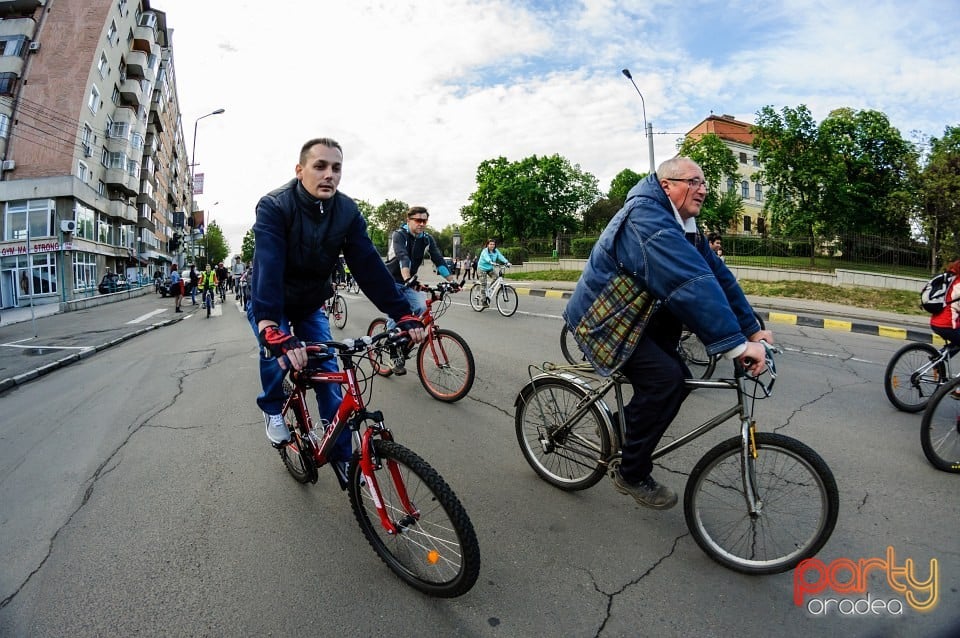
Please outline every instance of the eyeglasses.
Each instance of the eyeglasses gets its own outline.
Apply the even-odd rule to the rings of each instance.
[[[408,218],[408,222],[424,223],[424,224],[428,222],[428,218]]]
[[[707,186],[707,182],[698,178],[664,178],[669,181],[684,182],[694,189],[699,189],[702,185],[706,190]]]

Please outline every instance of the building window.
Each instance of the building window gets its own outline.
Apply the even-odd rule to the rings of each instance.
[[[741,152],[740,154],[739,152],[739,160],[741,164],[746,164],[747,162],[747,156],[745,152]]]
[[[95,114],[98,112],[100,104],[100,92],[96,85],[92,85],[90,95],[88,99],[88,107],[93,114]]]
[[[89,182],[91,174],[89,169],[87,165],[82,161],[78,161],[78,168],[77,175],[79,180],[85,183]]]
[[[109,125],[108,134],[110,138],[127,139],[129,132],[129,125],[125,122],[114,122]]]
[[[5,72],[7,73],[0,73],[0,95],[13,95],[17,76],[15,73]]]
[[[755,168],[760,166],[759,159],[757,155],[753,155],[752,160],[752,164]]]
[[[96,265],[96,255],[91,253],[79,252],[75,252],[73,262],[73,279],[75,292],[97,287],[98,283]]]
[[[126,168],[127,174],[136,178],[139,178],[139,165],[136,161],[128,159]]]
[[[8,241],[16,240],[24,242],[27,238],[27,220],[29,216],[29,228],[31,240],[36,238],[51,237],[55,211],[54,201],[49,199],[39,199],[37,200],[27,200],[11,201],[6,204],[4,231],[4,239]]]
[[[106,184],[101,180],[99,180],[97,189],[98,195],[103,196],[105,196],[106,192]]]
[[[732,177],[728,177],[727,182],[727,193],[731,193],[735,192],[735,181]]]
[[[26,47],[27,40],[26,36],[10,36],[0,37],[0,56],[22,56]]]
[[[107,34],[107,41],[112,45],[110,46],[114,45],[114,39],[117,33],[117,26],[115,21],[111,20],[110,26],[109,26]]]
[[[751,217],[747,215],[743,215],[743,230],[748,233],[751,232]]]
[[[112,102],[116,105],[119,105],[121,102],[120,90],[119,90],[118,86],[114,85],[111,98]]]
[[[126,169],[126,154],[119,152],[107,152],[107,161],[106,166],[111,169]]]
[[[9,116],[4,114],[0,114],[0,139],[7,139],[9,135],[10,120]]]
[[[56,253],[30,254],[29,279],[26,270],[22,271],[21,286],[28,288],[24,293],[35,295],[57,293]]]
[[[108,217],[101,213],[96,213],[96,229],[97,233],[96,238],[98,242],[105,244],[113,245],[113,228]]]
[[[98,65],[98,70],[100,74],[101,78],[105,78],[109,74],[108,61],[107,57],[105,53],[101,53]]]
[[[82,155],[87,158],[92,157],[93,153],[92,145],[93,141],[93,132],[91,127],[85,123],[82,130],[81,137]]]
[[[748,181],[744,180],[741,183],[741,195],[742,199],[748,199],[749,195],[749,185]]]
[[[755,183],[755,198],[757,202],[763,201],[763,197],[762,186],[760,183]]]
[[[765,219],[760,217],[758,217],[757,222],[757,232],[761,234],[765,234]]]

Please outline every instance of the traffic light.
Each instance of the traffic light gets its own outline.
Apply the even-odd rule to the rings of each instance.
[[[180,239],[179,235],[174,234],[170,239],[168,243],[170,252],[175,252],[179,247],[180,243]]]

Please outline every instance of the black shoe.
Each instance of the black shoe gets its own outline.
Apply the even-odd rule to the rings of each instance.
[[[651,475],[636,484],[628,483],[617,470],[613,478],[614,486],[620,493],[630,495],[641,505],[655,509],[669,509],[677,503],[677,494],[670,488],[655,481]]]
[[[177,313],[181,313],[183,312],[181,308],[176,308],[175,311]]]
[[[404,359],[398,359],[394,361],[394,365],[392,369],[393,374],[399,376],[404,376],[407,372],[405,367],[405,363]]]

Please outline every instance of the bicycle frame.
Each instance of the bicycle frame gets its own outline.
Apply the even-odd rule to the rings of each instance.
[[[353,357],[361,353],[338,350],[336,354],[343,364],[343,371],[310,370],[290,374],[295,389],[285,401],[281,413],[285,414],[292,409],[299,416],[298,420],[306,429],[308,434],[316,429],[306,402],[306,391],[312,383],[334,383],[346,388],[342,400],[332,421],[325,428],[318,444],[313,446],[313,457],[318,466],[326,465],[330,451],[346,426],[352,431],[353,444],[365,485],[378,512],[382,526],[391,535],[401,532],[391,520],[380,496],[381,492],[374,471],[381,462],[374,457],[372,441],[374,436],[393,442],[392,432],[383,424],[383,414],[379,411],[367,411],[357,379]],[[411,503],[398,467],[394,461],[388,460],[388,468],[407,517],[403,518],[419,519],[419,510]],[[308,344],[308,353],[325,353],[327,347],[336,348],[336,341],[322,344]],[[348,478],[336,464],[334,468],[341,488],[346,490]],[[300,430],[295,427],[294,432],[298,454],[303,444]],[[368,421],[374,422],[361,432],[360,425]]]
[[[754,441],[755,423],[753,419],[752,397],[745,386],[749,382],[755,382],[766,397],[770,396],[777,375],[772,358],[768,354],[767,363],[771,377],[769,384],[764,385],[755,378],[748,376],[739,362],[735,362],[734,379],[701,380],[697,379],[684,379],[685,387],[689,389],[718,389],[735,390],[737,394],[737,403],[667,444],[659,446],[651,455],[651,460],[655,460],[700,437],[735,416],[740,416],[741,466],[747,503],[751,515],[758,514],[762,506],[759,501],[753,475],[749,470],[747,456],[758,457]],[[629,382],[624,376],[616,372],[594,388],[589,383],[578,383],[586,392],[567,421],[557,429],[554,435],[564,436],[597,403],[604,415],[610,415],[610,411],[603,398],[614,388],[618,415],[624,414],[624,406],[622,385]],[[612,465],[619,462],[623,437],[622,427],[619,418],[613,420],[607,416],[605,423],[613,443],[613,455],[600,461],[610,469]],[[566,371],[593,372],[593,367],[587,363],[573,366],[542,366],[545,374],[533,377],[532,381]],[[599,448],[587,441],[579,439],[580,443],[600,454]],[[561,378],[571,380],[569,376],[560,373]]]

